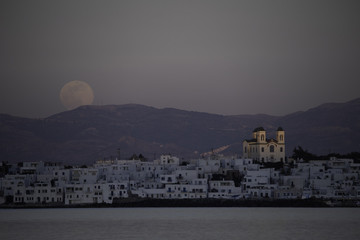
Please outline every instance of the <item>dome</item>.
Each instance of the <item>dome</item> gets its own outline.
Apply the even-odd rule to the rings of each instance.
[[[258,127],[256,128],[255,128],[253,132],[264,131],[266,130],[262,127]]]

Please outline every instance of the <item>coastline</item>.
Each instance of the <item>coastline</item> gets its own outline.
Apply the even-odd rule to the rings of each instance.
[[[231,207],[244,207],[248,208],[259,207],[300,208],[319,208],[342,207],[358,207],[357,201],[353,200],[344,200],[333,202],[329,200],[319,199],[275,199],[277,200],[269,199],[270,200],[239,199],[235,200],[231,199],[208,199],[210,198],[202,199],[143,199],[135,198],[133,199],[117,199],[111,204],[100,203],[98,204],[74,204],[70,205],[58,204],[4,204],[0,205],[0,209],[15,209],[38,208],[173,208],[171,207],[177,208],[181,207],[188,208],[194,208],[192,207],[200,208],[204,207],[209,208],[217,208],[222,207],[226,208]]]

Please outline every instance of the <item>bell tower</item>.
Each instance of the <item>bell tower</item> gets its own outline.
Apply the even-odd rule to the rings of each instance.
[[[263,127],[260,127],[256,128],[253,132],[253,138],[259,143],[266,143],[266,132]]]
[[[276,135],[276,139],[278,143],[283,144],[285,143],[285,132],[282,127],[279,127],[277,130]]]

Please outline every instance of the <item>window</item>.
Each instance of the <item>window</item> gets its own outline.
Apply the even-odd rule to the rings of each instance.
[[[270,152],[274,152],[274,146],[272,144],[270,147]]]
[[[261,141],[264,141],[264,135],[261,135]]]
[[[261,150],[261,152],[264,152],[264,147],[262,147]]]
[[[280,147],[280,152],[283,152],[283,147]]]

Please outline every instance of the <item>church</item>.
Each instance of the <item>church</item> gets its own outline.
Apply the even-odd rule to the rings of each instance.
[[[244,158],[250,158],[260,162],[276,162],[285,161],[285,132],[280,126],[276,132],[276,139],[270,138],[269,140],[266,136],[266,132],[263,127],[259,127],[253,130],[253,138],[249,140],[243,140],[243,154]]]

